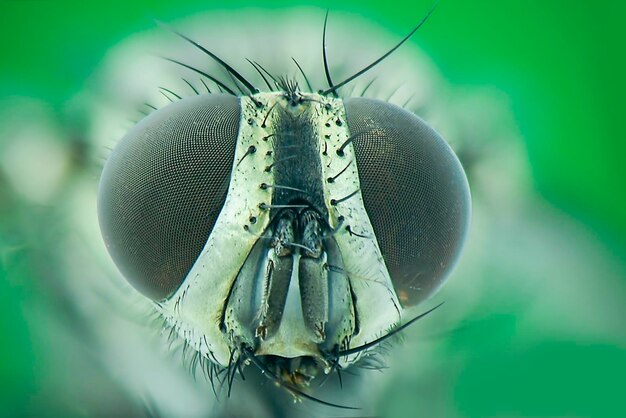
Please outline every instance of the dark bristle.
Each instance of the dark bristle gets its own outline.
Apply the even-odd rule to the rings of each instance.
[[[378,78],[374,77],[365,87],[361,93],[360,95],[362,98],[365,94],[373,84],[376,80]]]
[[[277,87],[281,90],[293,101],[295,101],[299,88],[297,81],[286,77],[279,77],[277,84]]]
[[[332,93],[334,97],[338,97],[336,90],[339,86],[335,86],[332,81],[329,69],[327,56],[326,51],[326,33],[327,23],[329,11],[327,9],[325,16],[323,28],[322,46],[323,60],[325,74],[329,87],[330,88],[323,93],[324,94]]]
[[[222,387],[224,386],[226,376],[228,372],[228,368],[222,368],[214,367],[214,375]]]
[[[244,374],[243,375],[243,370],[241,358],[237,360],[237,370],[242,380],[244,381],[246,380]]]
[[[296,60],[295,58],[291,57],[291,58],[297,67],[299,71],[303,77],[307,86],[309,92],[313,93],[313,89],[308,78],[300,65]]]
[[[172,343],[176,340],[175,327],[171,325],[167,339],[169,345],[169,349],[171,349],[171,347]]]
[[[161,22],[157,21],[159,24],[178,36],[184,39],[203,52],[208,55],[227,71],[227,72],[233,76],[238,80],[249,90],[250,94],[258,93],[258,89],[254,86],[238,72],[232,67],[220,58],[215,54],[195,41],[183,34],[173,29]]]
[[[389,102],[397,92],[401,89],[403,85],[402,84],[397,87],[390,93],[385,101]]]
[[[294,386],[282,380],[274,373],[270,370],[251,352],[243,348],[242,355],[249,360],[266,376],[267,376],[278,385],[295,394],[296,395],[323,405],[344,409],[357,410],[361,408],[347,406],[336,404],[322,400],[306,393]]]
[[[181,100],[182,98],[181,96],[169,89],[161,86],[159,88],[164,91],[168,93],[169,93],[174,96],[178,99]]]
[[[328,183],[332,183],[349,168],[350,164],[351,165],[353,161],[352,159],[344,168],[335,175],[333,176],[328,178],[327,181]]]
[[[206,368],[207,372],[207,376],[209,377],[209,381],[213,392],[216,398],[218,398],[217,392],[215,388],[214,376],[214,365],[210,360],[207,364]]]
[[[411,30],[401,41],[379,58],[354,74],[335,85],[330,84],[330,79],[329,82],[330,88],[322,92],[321,94],[326,95],[331,93],[336,95],[336,90],[360,76],[384,60],[408,40],[428,19],[435,9],[439,1],[437,0],[433,5],[424,18],[420,21],[418,25]],[[324,61],[326,59],[324,53]]]
[[[181,79],[191,88],[191,90],[197,95],[199,95],[200,94],[198,90],[187,80],[184,78]]]
[[[266,125],[266,123],[269,117],[276,105],[276,103],[274,103],[267,112],[261,124],[261,127],[265,127]]]
[[[165,91],[159,90],[159,93],[164,97],[170,102],[174,102],[175,101],[164,92]]]
[[[194,381],[196,381],[196,372],[200,354],[199,352],[194,350],[191,360],[189,364],[189,369],[190,373],[192,376]]]
[[[366,131],[362,131],[357,133],[355,133],[349,136],[336,151],[338,155],[343,156],[345,148],[356,139],[363,135],[368,134],[366,133],[371,133],[371,129]]]
[[[350,225],[347,225],[345,228],[348,233],[352,236],[354,236],[365,239],[371,239],[372,237],[368,235],[358,233],[353,231]]]
[[[273,89],[273,87],[271,85],[263,72],[254,62],[246,58],[246,59],[260,75],[270,91],[274,90]]]
[[[259,68],[266,74],[270,77],[275,84],[275,87],[278,88],[277,85],[278,82],[277,77],[276,77],[273,75],[265,68],[259,63],[257,61],[253,61],[255,65]]]
[[[227,378],[227,385],[228,387],[227,396],[230,397],[234,380],[237,371],[238,365],[239,360],[240,362],[240,358],[236,358],[233,362],[229,362]]]
[[[339,356],[346,356],[362,352],[377,345],[378,345],[392,336],[400,332],[420,319],[426,316],[444,304],[446,302],[441,302],[440,304],[421,314],[410,320],[406,323],[394,329],[381,337],[360,346],[345,350],[339,352]]]
[[[415,94],[411,94],[407,100],[400,106],[405,109],[412,100],[415,96]]]
[[[247,95],[247,94],[243,89],[239,82],[238,82],[236,78],[235,79],[231,73],[227,73],[231,81],[235,86],[237,89],[241,94],[242,95]]]
[[[219,88],[225,91],[234,96],[236,96],[235,92],[219,80],[203,71],[184,63],[167,57],[161,57],[164,59],[171,62],[189,69],[207,78],[217,84]]]
[[[341,368],[337,367],[336,369],[336,373],[338,378],[339,384],[341,389],[343,389],[343,382],[341,374]]]
[[[334,206],[346,201],[353,197],[359,193],[360,189],[357,189],[345,197],[338,199],[331,199],[330,203]]]
[[[203,79],[200,79],[201,83],[202,83],[209,94],[213,94],[212,93],[210,89]]]
[[[186,358],[187,352],[189,348],[189,344],[186,338],[183,339],[182,354],[182,359],[183,363],[186,362]]]

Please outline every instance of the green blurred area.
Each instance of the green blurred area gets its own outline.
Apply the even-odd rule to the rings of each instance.
[[[419,43],[433,58],[447,79],[458,85],[493,85],[509,94],[528,150],[537,188],[546,198],[592,225],[608,240],[623,248],[626,234],[626,168],[622,161],[626,146],[620,122],[626,90],[626,58],[624,53],[626,5],[620,1],[580,2],[556,1],[516,1],[512,2],[443,0],[433,17],[417,36]],[[5,1],[0,3],[2,10],[0,78],[0,95],[31,95],[59,105],[83,88],[83,82],[98,64],[109,47],[134,32],[154,27],[153,17],[167,21],[212,8],[265,7],[275,8],[310,5],[360,14],[402,35],[428,10],[428,2],[324,1],[278,1],[264,2],[234,1],[227,4],[202,1],[169,2],[161,1],[111,2]]]
[[[616,1],[580,2],[552,1],[480,1],[443,0],[429,22],[417,34],[415,40],[431,57],[445,78],[455,87],[491,86],[507,95],[527,151],[535,190],[566,216],[579,222],[600,242],[607,258],[623,267],[626,254],[626,148],[622,114],[626,95],[625,3]],[[402,374],[398,378],[399,390],[389,393],[388,414],[401,417],[408,408],[419,408],[420,396],[432,396],[454,402],[454,413],[467,416],[626,416],[626,402],[621,394],[626,373],[626,354],[623,346],[572,339],[538,341],[514,339],[529,305],[515,300],[507,315],[491,315],[479,326],[453,335],[443,357],[453,365],[428,376],[453,394],[429,393],[427,388],[404,387]],[[167,21],[214,8],[278,8],[306,5],[345,11],[364,16],[402,37],[428,9],[428,2],[398,1],[281,1],[265,2],[237,1],[222,3],[189,0],[184,2],[146,1],[120,2],[16,1],[0,0],[0,103],[11,97],[33,97],[47,102],[65,131],[57,138],[75,142],[81,121],[71,120],[64,104],[82,89],[110,47],[136,32],[155,27],[152,17]],[[28,278],[39,273],[29,262],[38,256],[20,245],[28,234],[19,228],[30,215],[38,222],[48,219],[23,204],[11,190],[0,189],[0,245],[2,258],[0,288],[0,416],[32,413],[27,405],[38,390],[41,375],[35,369],[47,361],[44,348],[34,346],[22,311],[40,298]],[[580,316],[590,315],[601,306],[579,306]],[[471,353],[454,367],[459,352]],[[435,415],[446,415],[451,410],[443,408]],[[601,275],[588,280],[602,282]],[[412,396],[420,389],[426,394]]]

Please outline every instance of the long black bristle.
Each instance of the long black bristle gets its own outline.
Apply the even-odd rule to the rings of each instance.
[[[415,96],[415,94],[411,94],[407,100],[401,105],[402,108],[406,108],[411,101],[412,101]]]
[[[252,353],[243,349],[242,354],[249,360],[260,370],[262,374],[266,375],[278,385],[292,392],[297,395],[312,401],[328,406],[344,409],[358,410],[359,408],[337,404],[322,400],[306,393],[294,386],[282,380],[271,371]]]
[[[403,86],[403,84],[401,84],[397,87],[390,93],[385,101],[389,102],[393,97]]]
[[[325,95],[331,93],[336,94],[336,90],[344,85],[348,83],[365,73],[378,64],[390,55],[402,45],[427,21],[430,16],[434,11],[439,1],[440,0],[436,0],[435,2],[424,18],[420,21],[418,25],[411,30],[403,39],[392,48],[379,58],[370,64],[344,80],[324,91],[320,94]]]
[[[327,9],[325,16],[323,28],[322,48],[324,69],[326,78],[330,88],[323,93],[324,94],[332,93],[334,97],[338,97],[336,90],[340,86],[335,86],[332,81],[329,69],[326,51],[326,33],[327,23],[329,11]]]
[[[177,98],[178,100],[182,99],[182,97],[176,93],[169,89],[161,86],[160,89],[171,94]]]
[[[237,80],[231,73],[227,72],[227,74],[233,84],[234,84],[237,89],[241,94],[242,95],[246,95],[240,84]]]
[[[379,344],[394,335],[400,332],[406,328],[420,319],[431,313],[438,308],[446,302],[441,302],[440,304],[421,314],[410,320],[406,323],[394,329],[381,337],[374,340],[370,342],[357,347],[341,351],[337,354],[340,356],[346,356],[358,353],[366,350]]]
[[[343,382],[341,374],[341,368],[337,367],[336,369],[336,373],[338,378],[339,384],[341,389],[343,389]]]
[[[192,39],[161,22],[157,21],[158,24],[180,37],[187,41],[208,55],[212,58],[230,74],[238,80],[249,90],[250,94],[258,93],[259,90],[246,79],[238,72],[232,67],[220,58],[215,54]]]
[[[215,383],[214,378],[215,376],[214,371],[215,371],[213,363],[209,361],[206,366],[207,374],[209,377],[209,381],[213,392],[216,398],[218,398],[217,392],[215,388]]]
[[[276,86],[277,89],[278,87],[277,85],[278,83],[277,77],[276,77],[273,75],[258,62],[257,61],[253,61],[256,66],[257,66],[270,77],[275,84]]]
[[[200,94],[198,90],[187,80],[184,78],[181,79],[191,88],[191,90],[197,95],[199,95]]]
[[[203,79],[200,79],[201,83],[202,83],[209,94],[213,94],[212,93],[210,89]]]
[[[229,363],[227,378],[227,384],[228,388],[227,395],[229,397],[231,396],[231,392],[234,380],[237,371],[238,365],[238,363],[240,360],[239,356],[233,363]]]
[[[274,90],[273,89],[273,88],[265,76],[265,75],[257,65],[252,61],[247,58],[246,59],[260,75],[270,91]]]
[[[203,71],[182,62],[166,57],[161,57],[166,60],[184,67],[189,69],[209,79],[218,85],[219,88],[222,89],[232,95],[236,96],[236,93],[222,82],[219,80]]]
[[[368,83],[363,90],[360,95],[361,97],[365,95],[365,94],[368,90],[373,84],[376,80],[377,78],[375,77],[369,82]]]
[[[164,91],[160,90],[159,89],[159,93],[163,96],[169,101],[173,103],[174,101],[173,99],[166,94],[165,93]],[[134,120],[133,122],[135,122]]]
[[[302,68],[299,64],[295,58],[291,57],[291,58],[297,67],[299,71],[303,77],[308,88],[309,92],[313,92],[313,89],[308,78]]]

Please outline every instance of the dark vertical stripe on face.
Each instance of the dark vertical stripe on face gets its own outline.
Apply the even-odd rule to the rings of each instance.
[[[274,151],[275,155],[273,169],[276,186],[285,186],[301,190],[304,192],[277,187],[273,192],[272,205],[284,205],[299,201],[307,201],[327,219],[327,211],[324,204],[323,195],[322,175],[318,141],[319,133],[312,119],[316,116],[311,106],[301,113],[299,108],[296,110],[297,114],[281,108],[275,120]],[[271,216],[274,217],[279,209],[274,209]]]

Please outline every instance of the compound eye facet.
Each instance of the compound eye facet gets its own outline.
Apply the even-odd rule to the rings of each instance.
[[[353,141],[363,200],[383,256],[399,299],[405,307],[414,306],[437,290],[449,273],[458,259],[469,225],[471,206],[468,183],[462,166],[451,149],[441,136],[417,116],[397,106],[377,100],[362,98],[351,98],[344,101],[348,125]]]
[[[223,94],[214,94],[186,98],[154,112],[137,124],[114,149],[103,170],[98,193],[98,213],[101,230],[107,247],[116,265],[127,280],[140,292],[154,300],[161,300],[170,296],[181,284],[205,245],[225,201],[232,169],[240,118],[240,103],[236,97]]]

